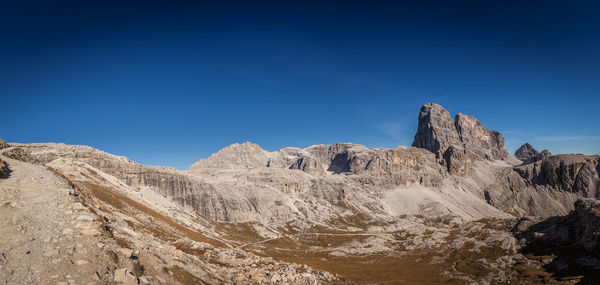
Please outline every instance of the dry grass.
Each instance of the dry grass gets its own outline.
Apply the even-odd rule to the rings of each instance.
[[[113,239],[117,244],[119,246],[123,248],[127,248],[131,249],[132,248],[129,242],[127,241],[123,238],[117,237],[113,237]]]
[[[338,274],[340,276],[350,283],[405,284],[465,284],[462,281],[453,279],[441,273],[446,269],[445,264],[432,264],[431,261],[434,255],[430,252],[413,252],[405,254],[395,255],[375,255],[360,257],[356,256],[338,257],[331,257],[324,253],[318,253],[312,252],[305,254],[301,252],[280,251],[276,252],[271,251],[267,251],[268,255],[285,261],[306,264],[312,267]]]
[[[178,282],[184,285],[188,285],[207,284],[205,282],[193,275],[181,267],[178,266],[174,266],[167,270],[169,271],[173,274],[172,277]]]
[[[188,241],[177,241],[172,243],[173,246],[179,250],[188,254],[189,254],[197,256],[201,256],[206,252],[206,248],[200,248],[194,247],[193,243]]]
[[[171,219],[129,198],[104,187],[92,183],[75,181],[74,185],[78,188],[88,190],[92,195],[106,203],[109,204],[118,209],[123,210],[128,206],[134,209],[150,216],[155,219],[164,223],[173,229],[180,232],[185,236],[193,240],[210,244],[217,247],[224,247],[225,245],[219,241],[208,237],[179,224]],[[169,232],[158,227],[139,225],[143,227],[159,238],[170,240],[176,239]]]

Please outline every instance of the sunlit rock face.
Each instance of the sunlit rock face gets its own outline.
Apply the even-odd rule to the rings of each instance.
[[[507,154],[504,145],[504,138],[500,133],[486,129],[475,117],[460,113],[455,116],[455,120],[452,119],[448,111],[438,104],[432,103],[428,103],[422,107],[419,115],[418,126],[414,139],[413,146],[426,149],[440,156],[449,146],[458,146],[489,160],[495,160],[504,159]]]

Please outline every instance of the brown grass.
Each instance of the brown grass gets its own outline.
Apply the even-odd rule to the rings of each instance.
[[[113,237],[113,238],[119,247],[131,249],[131,247],[130,243],[123,238],[117,237]]]
[[[193,275],[181,267],[177,266],[174,266],[167,270],[169,271],[174,275],[172,275],[175,280],[180,283],[184,285],[188,285],[207,284],[205,282]]]
[[[111,205],[120,210],[124,210],[125,206],[128,206],[136,210],[144,213],[156,219],[165,223],[169,226],[184,234],[187,237],[198,242],[202,242],[210,244],[217,247],[224,247],[225,245],[219,241],[208,237],[179,224],[171,219],[129,198],[104,187],[88,182],[80,182],[75,182],[75,186],[81,189],[86,189],[90,191],[92,195],[106,203]],[[170,235],[166,232],[155,227],[146,226],[145,228],[149,230],[158,237]]]
[[[193,246],[192,242],[186,241],[177,241],[172,244],[172,245],[176,247],[179,250],[186,253],[197,256],[201,256],[206,252],[206,248],[197,248]]]

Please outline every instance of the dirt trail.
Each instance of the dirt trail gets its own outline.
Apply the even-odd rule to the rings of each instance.
[[[109,263],[99,250],[104,244],[101,237],[96,236],[99,232],[99,222],[95,221],[96,216],[69,194],[70,188],[64,180],[54,174],[43,166],[21,162],[3,157],[2,159],[8,162],[11,171],[9,177],[0,181],[0,279],[3,284],[97,284],[96,273],[108,267]]]

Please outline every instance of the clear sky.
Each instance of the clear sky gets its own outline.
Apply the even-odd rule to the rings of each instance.
[[[600,153],[600,1],[440,1],[290,2],[220,1],[191,4],[179,1],[40,1],[5,1],[0,11],[0,136],[10,142],[59,142],[88,145],[146,164],[172,166],[182,169],[232,143],[252,141],[271,151],[287,146],[305,147],[320,143],[353,142],[372,147],[392,147],[412,144],[420,105],[436,101],[454,114],[460,112],[476,116],[486,127],[502,132],[511,153],[525,141],[554,153]]]

